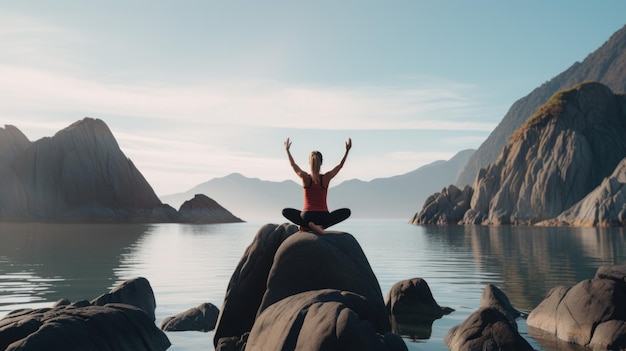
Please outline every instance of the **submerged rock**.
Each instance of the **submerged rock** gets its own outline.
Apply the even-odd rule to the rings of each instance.
[[[219,309],[214,305],[210,303],[204,303],[196,307],[192,308],[186,311],[180,313],[174,316],[166,317],[162,322],[160,328],[165,331],[196,331],[207,332],[213,330],[215,327],[219,313]]]

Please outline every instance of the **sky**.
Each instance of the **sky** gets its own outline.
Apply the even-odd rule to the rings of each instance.
[[[621,0],[585,1],[557,0],[471,1],[275,0],[253,1],[123,1],[0,1],[0,127],[13,124],[32,141],[47,137],[85,117],[99,118],[108,125],[125,155],[132,160],[159,196],[184,192],[205,181],[237,172],[247,177],[273,181],[298,180],[287,161],[283,143],[288,136],[293,142],[291,150],[296,162],[306,170],[310,150],[320,150],[324,156],[323,171],[335,166],[344,154],[346,138],[352,138],[353,147],[334,185],[349,179],[369,180],[403,174],[440,159],[445,161],[461,150],[478,148],[504,116],[513,103],[597,49],[626,23],[626,2]]]

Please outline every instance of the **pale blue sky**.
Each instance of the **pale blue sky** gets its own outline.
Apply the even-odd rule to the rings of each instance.
[[[285,158],[283,140],[292,137],[295,161],[305,166],[309,150],[322,150],[328,168],[342,157],[344,139],[352,136],[354,147],[338,181],[355,178],[365,180],[402,174],[439,159],[447,159],[465,148],[477,148],[504,116],[511,104],[601,46],[612,34],[626,24],[626,1],[417,1],[60,1],[0,1],[0,125],[15,125],[33,141],[57,131],[86,116],[103,119],[111,129],[125,154],[131,158],[159,195],[185,191],[202,182],[234,172],[266,180],[296,179]]]

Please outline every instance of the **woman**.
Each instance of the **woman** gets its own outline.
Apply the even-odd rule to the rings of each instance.
[[[283,216],[292,222],[300,226],[300,230],[311,230],[319,234],[323,234],[325,229],[346,219],[350,216],[351,212],[348,208],[339,209],[332,212],[328,212],[327,201],[327,193],[330,181],[334,178],[341,169],[345,162],[352,144],[350,137],[346,142],[346,148],[345,153],[339,164],[325,174],[321,174],[320,170],[322,162],[322,154],[318,151],[312,151],[309,157],[309,161],[311,170],[310,174],[302,170],[295,162],[290,152],[291,141],[288,137],[284,144],[286,149],[289,161],[296,174],[301,178],[304,191],[304,206],[301,212],[292,208],[285,208],[282,212]]]

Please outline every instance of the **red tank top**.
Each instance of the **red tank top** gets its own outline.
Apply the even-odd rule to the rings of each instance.
[[[311,179],[311,184],[308,186],[303,188],[304,192],[304,204],[303,211],[323,211],[328,212],[327,201],[327,188],[323,188],[321,184],[322,182],[322,175],[320,175],[320,183],[314,183]]]

